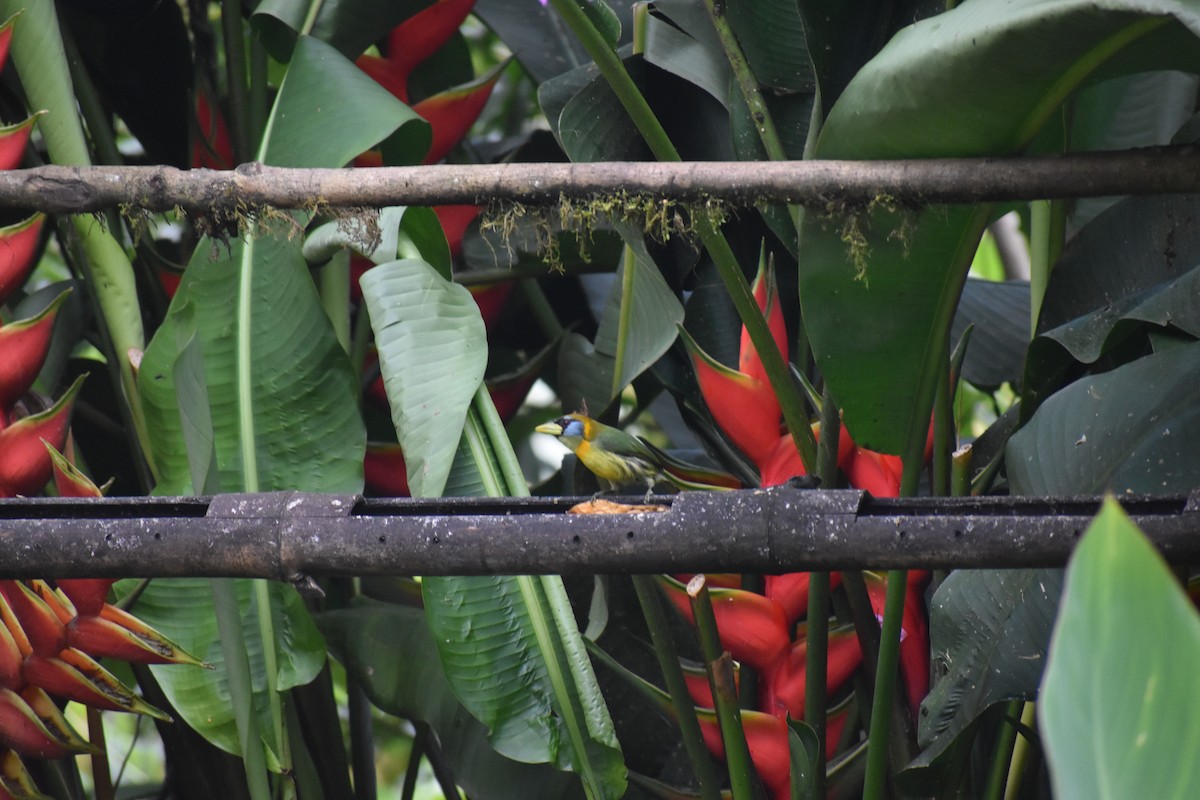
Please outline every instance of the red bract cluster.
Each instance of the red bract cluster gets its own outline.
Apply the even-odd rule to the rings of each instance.
[[[42,798],[20,756],[57,757],[96,749],[70,726],[52,695],[101,709],[142,713],[166,720],[166,715],[143,701],[96,661],[107,656],[137,663],[199,663],[167,639],[126,612],[106,602],[112,579],[71,579],[56,582],[0,580],[0,798]],[[39,312],[24,318],[1,320],[0,329],[0,498],[40,494],[52,477],[59,496],[100,496],[101,491],[60,453],[66,447],[72,406],[83,380],[79,378],[54,403],[44,402],[31,393],[51,345],[55,321],[68,295],[66,290]],[[26,281],[35,262],[44,217],[39,214],[0,230],[0,310]],[[0,129],[0,169],[13,169],[19,162],[33,122],[34,117],[21,124]],[[7,53],[14,19],[0,25],[0,67]]]
[[[792,635],[807,610],[809,574],[797,573],[766,577],[763,594],[728,585],[710,592],[721,644],[736,660],[759,672],[759,712],[743,712],[743,725],[753,762],[767,788],[777,797],[791,796],[787,720],[804,718],[807,643],[804,637]],[[781,430],[779,405],[760,358],[743,327],[737,371],[714,360],[681,328],[681,334],[693,361],[702,395],[717,425],[759,470],[762,486],[774,486],[806,473],[790,435]],[[922,592],[928,573],[911,573],[902,621],[901,670],[910,707],[915,714],[929,687],[928,633],[922,606]],[[901,459],[858,447],[843,428],[838,443],[838,466],[851,485],[885,498],[899,495]],[[842,629],[830,633],[827,660],[827,691],[836,692],[860,666],[863,654],[852,630]],[[788,352],[786,328],[772,272],[764,260],[753,285],[754,297],[785,360]],[[682,583],[664,576],[660,582],[675,608],[691,622],[691,607]],[[865,577],[872,608],[879,619],[883,616],[886,579],[869,573]],[[708,726],[702,714],[701,723],[709,749],[719,756],[724,752],[714,717]],[[712,699],[706,686],[693,692],[694,701],[711,709]],[[835,573],[830,580],[835,587],[841,576]]]

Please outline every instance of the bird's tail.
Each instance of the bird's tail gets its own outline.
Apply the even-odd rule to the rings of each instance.
[[[641,441],[651,452],[659,464],[664,478],[681,490],[729,490],[743,488],[743,484],[737,477],[724,471],[698,466],[673,457],[639,436]]]

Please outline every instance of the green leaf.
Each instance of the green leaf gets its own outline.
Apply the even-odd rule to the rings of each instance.
[[[762,85],[780,93],[807,93],[813,90],[815,83],[802,20],[795,0],[760,0],[752,3],[730,3],[725,6],[732,26],[755,78]]]
[[[919,740],[926,749],[923,760],[941,752],[984,711],[999,700],[1033,697],[1041,676],[1049,634],[1057,608],[1062,578],[1059,570],[960,570],[950,574],[933,596],[930,612],[930,639],[935,680],[930,693],[922,703],[919,725]]]
[[[637,232],[624,222],[616,226],[630,248],[617,272],[602,316],[594,345],[577,334],[567,334],[559,358],[560,393],[565,407],[582,409],[585,405],[597,415],[631,382],[668,350],[677,337],[676,323],[683,322],[684,312],[682,305],[666,283]]]
[[[365,432],[358,410],[357,381],[321,307],[297,242],[265,238],[250,242],[232,241],[224,258],[211,261],[209,247],[202,243],[185,274],[173,307],[188,301],[194,308],[195,322],[206,375],[221,490],[226,491],[297,489],[303,491],[352,492],[361,491]],[[163,494],[187,494],[193,488],[173,372],[178,356],[177,315],[169,314],[145,353],[138,378],[161,478],[158,491]],[[245,322],[238,316],[239,276],[248,277],[249,313]]]
[[[1148,4],[1112,0],[1104,3],[979,0],[903,29],[854,77],[830,113],[816,145],[816,158],[868,159],[993,155],[1022,152],[1073,91],[1096,78],[1148,69],[1196,68],[1200,50],[1195,44],[1200,18],[1191,5],[1169,0]],[[831,218],[807,213],[801,239],[801,297],[805,321],[818,364],[844,413],[844,421],[859,445],[884,452],[915,452],[925,441],[939,365],[943,362],[953,311],[981,232],[991,216],[987,207],[888,212],[883,198],[873,209],[838,209]],[[853,252],[844,239],[859,241]]]
[[[1055,796],[1062,798],[1191,798],[1200,793],[1200,762],[1194,757],[1200,746],[1200,697],[1195,690],[1195,665],[1200,658],[1200,617],[1165,562],[1110,496],[1076,550],[1068,567],[1061,612],[1055,627],[1038,709],[1040,728],[1048,756]]]
[[[958,341],[969,324],[974,326],[962,370],[961,378],[980,388],[997,388],[1006,381],[1016,387],[1020,386],[1028,346],[1029,326],[1029,283],[1021,281],[997,282],[968,278],[951,328],[951,341]]]
[[[261,160],[274,166],[297,167],[340,167],[367,150],[381,144],[387,164],[420,163],[432,138],[429,124],[332,47],[315,38],[304,36],[298,40],[277,98],[259,154]]]
[[[702,5],[684,0],[668,0],[655,3],[655,11],[668,16],[669,21],[654,15],[648,15],[643,56],[646,61],[702,88],[724,106],[729,106],[732,76],[728,61],[710,18]]]
[[[1014,493],[1045,495],[1095,494],[1103,491],[1155,493],[1187,492],[1200,482],[1200,345],[1195,342],[1145,357],[1101,375],[1086,376],[1047,399],[1028,423],[1009,440],[1006,456],[1007,474]]]
[[[420,609],[358,599],[353,608],[318,614],[317,621],[332,650],[378,708],[399,717],[427,722],[439,735],[442,751],[454,770],[455,779],[469,795],[516,799],[582,797],[582,789],[575,776],[544,765],[521,763],[502,756],[487,742],[487,728],[472,716],[456,698],[442,670],[438,650]]]
[[[801,721],[789,720],[789,729],[788,733],[791,777],[791,800],[816,800],[815,783],[816,770],[821,769],[820,758],[821,749],[819,740],[815,731],[811,726]]]
[[[425,261],[407,258],[370,269],[360,280],[376,339],[381,369],[398,438],[406,457],[410,490],[416,498],[442,495],[471,400],[482,381],[487,361],[486,333],[478,308],[468,290],[443,278]]]
[[[311,30],[311,35],[328,43],[348,58],[355,59],[371,44],[383,38],[393,28],[429,4],[428,0],[326,0],[320,6]],[[273,56],[280,61],[288,61],[310,9],[309,3],[292,0],[263,0],[255,7],[251,20],[252,25],[259,33]]]
[[[224,676],[224,658],[218,636],[209,579],[163,579],[153,581],[139,597],[135,609],[137,616],[166,634],[189,652],[214,666],[214,671],[171,665],[151,666],[166,695],[185,722],[227,753],[240,753],[234,714]],[[242,633],[251,666],[255,705],[260,727],[272,752],[278,753],[277,743],[270,740],[273,727],[266,697],[268,691],[283,691],[310,682],[325,663],[324,643],[298,594],[289,584],[269,583],[272,606],[274,648],[278,656],[278,674],[268,679],[264,664],[263,645],[256,614],[257,604],[252,580],[237,580],[236,589],[242,614]],[[134,580],[118,584],[118,595],[134,588]]]
[[[451,278],[452,260],[443,230],[433,210],[425,207],[386,207],[379,210],[378,215],[374,220],[346,219],[328,222],[319,226],[306,237],[303,249],[305,259],[311,265],[320,265],[330,260],[335,252],[347,248],[364,256],[377,265],[407,257],[421,258],[431,264],[440,275],[448,280]]]
[[[579,770],[585,762],[575,751],[546,659],[554,658],[554,669],[577,676],[580,668],[592,672],[579,661],[582,649],[571,648],[562,654],[545,654],[527,603],[529,598],[515,577],[482,576],[465,578],[440,577],[423,580],[427,620],[439,650],[447,677],[461,701],[489,730],[489,741],[498,752],[517,761],[554,763],[558,768]],[[601,697],[591,674],[591,689],[584,691],[587,684],[571,681],[576,691],[583,691],[576,701],[587,722],[587,761],[599,770],[597,785],[605,789],[605,796],[618,797],[624,792],[624,763]],[[537,615],[544,620],[555,618],[545,594],[536,591]]]

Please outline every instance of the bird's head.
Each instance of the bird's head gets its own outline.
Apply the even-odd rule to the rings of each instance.
[[[582,442],[591,438],[593,420],[576,412],[543,424],[536,427],[535,431],[555,436],[567,446],[573,450]]]

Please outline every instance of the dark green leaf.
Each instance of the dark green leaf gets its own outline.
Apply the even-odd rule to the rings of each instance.
[[[1009,440],[1006,458],[1008,477],[1014,493],[1042,495],[1096,494],[1104,491],[1154,493],[1186,492],[1200,483],[1200,342],[1141,358],[1102,375],[1086,376],[1047,399],[1028,423]]]
[[[428,722],[439,735],[443,751],[453,767],[455,778],[470,796],[509,798],[516,800],[583,796],[577,777],[543,765],[519,763],[502,756],[487,743],[487,729],[460,704],[443,674],[437,649],[420,609],[360,600],[354,608],[320,614],[317,620],[332,649],[378,707],[393,715]]]
[[[815,149],[817,158],[878,159],[1015,153],[1025,149],[1070,93],[1090,78],[1158,68],[1200,66],[1200,48],[1194,46],[1200,15],[1188,4],[1166,0],[1154,4],[1153,16],[1141,2],[1047,4],[1031,0],[977,0],[903,30],[851,81],[828,117]],[[915,451],[925,440],[938,368],[944,359],[953,312],[968,267],[990,213],[987,208],[958,208],[885,213],[886,198],[873,209],[835,209],[832,218],[807,213],[802,238],[801,301],[812,347],[852,435],[863,446],[886,452]],[[859,240],[853,250],[844,239]]]
[[[930,636],[935,680],[930,693],[922,703],[918,736],[929,757],[942,751],[988,707],[1001,700],[1033,697],[1042,673],[1045,654],[1061,588],[1061,572],[1056,570],[964,570],[951,573],[933,596],[930,612]]]
[[[371,44],[383,38],[393,28],[418,11],[430,4],[430,0],[326,0],[321,5],[310,32],[312,36],[328,43],[348,58],[355,59]],[[284,62],[288,61],[310,9],[310,3],[293,0],[262,0],[255,8],[251,21],[275,59]]]
[[[1060,616],[1055,627],[1038,712],[1056,796],[1064,798],[1191,798],[1200,793],[1200,763],[1193,757],[1200,745],[1200,696],[1195,691],[1195,665],[1200,657],[1200,619],[1191,601],[1180,588],[1172,571],[1113,499],[1109,497],[1073,555],[1068,568]]]
[[[816,771],[824,768],[820,762],[821,748],[817,735],[812,727],[801,721],[790,721],[788,734],[791,771],[791,800],[817,800],[815,789]]]
[[[795,0],[759,0],[749,3],[732,2],[723,5],[747,61],[758,83],[780,93],[810,93],[815,86],[810,58],[806,45],[804,27]]]
[[[951,328],[951,341],[958,341],[968,325],[975,325],[967,350],[961,377],[979,388],[997,388],[1005,381],[1019,388],[1029,336],[1029,285],[1025,282],[1011,282],[999,283],[968,278]]]

